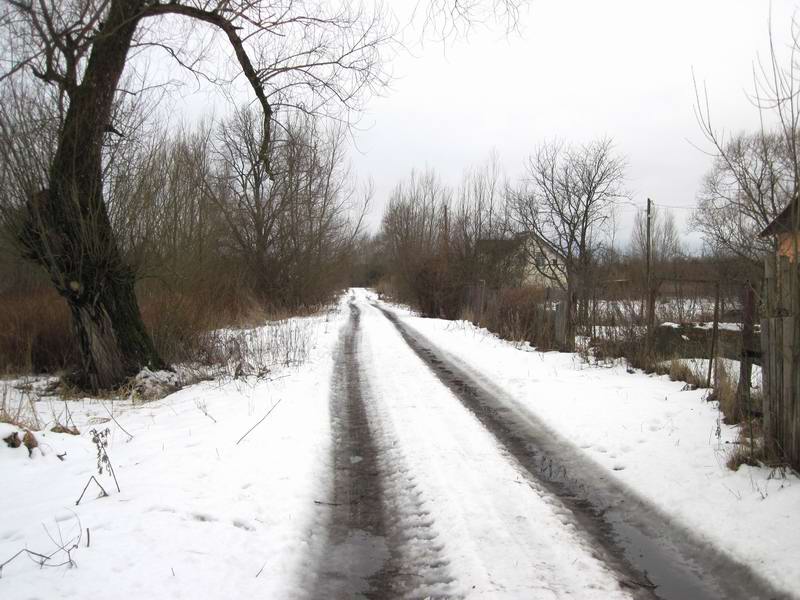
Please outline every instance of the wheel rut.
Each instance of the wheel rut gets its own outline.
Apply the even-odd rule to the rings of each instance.
[[[627,490],[602,473],[572,446],[528,413],[518,410],[515,402],[501,390],[476,374],[466,365],[436,348],[421,334],[400,320],[394,312],[373,302],[374,306],[394,325],[408,345],[436,376],[496,439],[506,454],[518,463],[529,476],[532,487],[556,496],[571,513],[576,524],[606,564],[617,573],[621,585],[638,598],[660,598],[664,600],[727,598],[779,598],[784,597],[751,570],[696,539],[692,533],[672,523],[666,515],[636,498]]]
[[[331,500],[323,503],[331,508],[326,542],[318,570],[313,598],[417,598],[457,596],[435,525],[427,509],[424,496],[406,462],[401,449],[393,441],[391,425],[385,421],[377,402],[370,397],[369,385],[359,363],[360,329],[360,309],[351,301],[349,322],[341,340],[333,376],[330,415],[334,439],[333,456],[334,474]]]

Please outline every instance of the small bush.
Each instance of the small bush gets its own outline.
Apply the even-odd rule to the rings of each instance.
[[[527,341],[543,351],[555,347],[555,306],[549,306],[543,291],[525,288],[500,290],[493,310],[488,311],[486,326],[497,333],[502,337],[514,341]]]

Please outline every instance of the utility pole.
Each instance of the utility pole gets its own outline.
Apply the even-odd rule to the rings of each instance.
[[[647,198],[646,229],[646,294],[645,294],[647,306],[646,319],[646,353],[648,362],[652,357],[653,340],[654,330],[654,312],[655,306],[653,294],[652,283],[652,202],[650,198]]]
[[[653,201],[648,198],[647,201],[647,275],[647,292],[649,295],[652,281],[651,276],[651,268],[650,263],[652,254],[650,248],[652,238],[653,218],[653,213],[652,209]]]
[[[448,207],[445,203],[443,207],[444,215],[444,237],[445,257],[447,258],[449,254],[449,222]]]

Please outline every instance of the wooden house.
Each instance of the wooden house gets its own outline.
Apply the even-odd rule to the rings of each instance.
[[[775,237],[777,242],[777,255],[787,257],[791,262],[795,262],[797,257],[798,246],[800,246],[800,234],[798,209],[800,205],[796,200],[789,203],[785,209],[758,235],[762,238],[771,237]]]

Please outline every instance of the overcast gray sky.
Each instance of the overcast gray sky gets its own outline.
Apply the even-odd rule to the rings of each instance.
[[[465,168],[483,162],[494,148],[510,177],[521,176],[523,160],[537,142],[556,137],[578,144],[606,134],[614,139],[619,152],[627,157],[630,192],[636,205],[643,206],[648,195],[659,205],[685,207],[675,213],[681,222],[687,218],[711,159],[693,146],[708,148],[695,119],[692,68],[701,84],[707,84],[715,124],[728,131],[757,128],[759,119],[746,94],[753,88],[753,68],[759,54],[767,57],[770,9],[777,41],[788,42],[795,1],[759,0],[674,0],[665,3],[646,0],[535,0],[522,16],[519,33],[508,36],[498,29],[475,29],[468,37],[445,45],[428,42],[396,57],[391,66],[396,78],[383,97],[371,99],[355,138],[358,148],[351,156],[358,176],[374,178],[376,194],[370,221],[376,227],[391,189],[414,168],[434,167],[448,183],[457,184]],[[619,240],[626,240],[635,207],[622,209]],[[418,33],[408,39],[418,42]],[[689,238],[696,247],[698,237]]]

